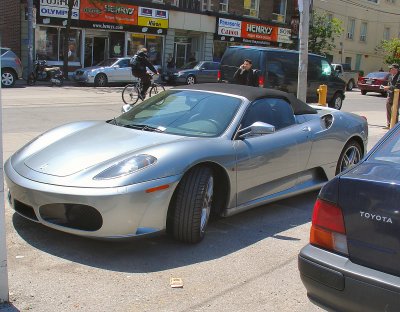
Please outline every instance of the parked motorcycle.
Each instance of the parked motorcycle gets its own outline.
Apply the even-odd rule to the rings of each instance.
[[[29,75],[27,81],[28,85],[32,85],[36,83],[36,81],[50,81],[52,86],[53,85],[59,86],[63,85],[63,79],[64,81],[63,73],[60,68],[61,67],[55,67],[47,65],[47,61],[43,60],[36,60],[34,63],[33,70]]]

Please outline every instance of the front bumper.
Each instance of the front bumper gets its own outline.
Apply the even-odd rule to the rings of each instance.
[[[81,83],[94,83],[94,77],[93,77],[86,75],[78,75],[74,74],[73,77],[74,81]]]
[[[361,311],[365,312],[382,311],[390,312],[398,311],[400,306],[400,277],[388,274],[353,263],[347,258],[307,244],[300,252],[298,259],[298,266],[300,273],[301,279],[307,290],[307,294],[310,300],[316,304],[328,310],[341,311]]]
[[[72,234],[96,238],[120,238],[136,236],[164,230],[166,226],[166,220],[168,208],[172,195],[181,176],[172,176],[127,186],[104,188],[88,188],[68,187],[41,183],[26,179],[18,174],[7,161],[4,168],[6,181],[9,191],[7,195],[11,207],[24,217],[55,229]],[[64,207],[86,210],[73,213],[73,218],[86,215],[86,219],[74,221],[74,223],[64,225],[56,220],[67,220],[65,215],[68,211]],[[82,223],[93,221],[93,216],[101,220],[99,228],[87,230],[88,226]],[[149,193],[145,190],[166,184],[170,186],[166,189]],[[76,224],[83,224],[77,228]],[[57,212],[51,211],[58,208]]]

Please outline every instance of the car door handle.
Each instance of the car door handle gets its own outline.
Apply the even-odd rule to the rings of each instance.
[[[303,128],[302,127],[302,131],[306,132],[310,132],[311,130],[312,129],[308,126]]]

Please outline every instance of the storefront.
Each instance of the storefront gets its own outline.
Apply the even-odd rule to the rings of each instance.
[[[287,44],[292,43],[291,38],[291,31],[289,28],[285,28],[252,22],[228,19],[224,18],[217,18],[216,32],[214,35],[214,50],[213,57],[215,61],[220,61],[221,58],[227,46],[234,45],[249,45],[268,46],[283,47]]]
[[[164,55],[165,36],[168,28],[169,20],[169,12],[165,10],[136,6],[128,3],[96,2],[89,0],[75,0],[74,7],[72,12],[71,29],[68,36],[68,61],[69,71],[82,67],[92,66],[108,58],[134,55],[139,48],[145,47],[149,50],[150,59],[154,64],[162,66]],[[35,53],[37,58],[47,60],[49,64],[62,65],[63,61],[64,41],[64,35],[68,10],[65,1],[49,0],[39,0],[36,4],[38,8],[36,17],[37,23],[35,31]]]

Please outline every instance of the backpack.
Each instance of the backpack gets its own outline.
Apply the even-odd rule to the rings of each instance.
[[[130,60],[130,65],[132,70],[132,74],[135,71],[145,71],[145,68],[142,63],[138,55],[134,55]]]

